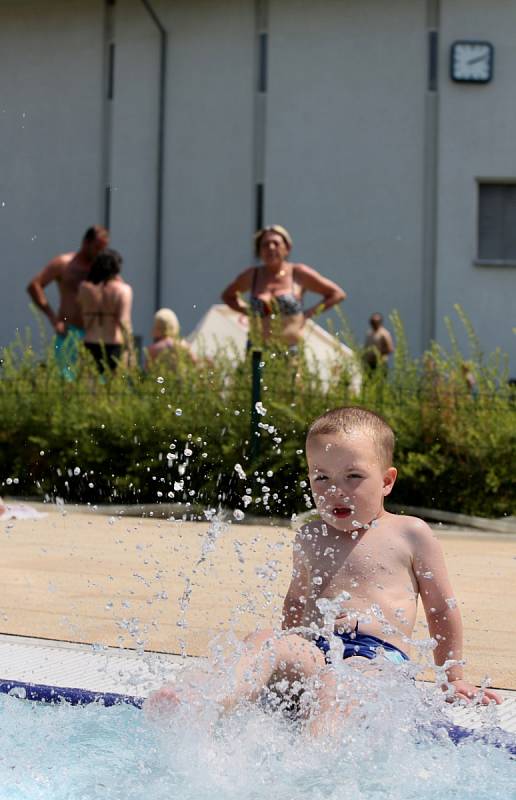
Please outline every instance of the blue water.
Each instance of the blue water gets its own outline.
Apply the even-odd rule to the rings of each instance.
[[[516,763],[507,752],[471,739],[457,746],[443,732],[423,733],[415,722],[434,701],[405,685],[403,697],[395,692],[378,696],[352,713],[336,736],[314,739],[299,725],[257,707],[247,707],[220,721],[209,707],[194,714],[189,708],[158,720],[133,707],[45,705],[7,696],[0,697],[0,799],[7,800],[92,800],[96,798],[128,800],[271,800],[323,800],[455,800],[513,800],[516,796]]]

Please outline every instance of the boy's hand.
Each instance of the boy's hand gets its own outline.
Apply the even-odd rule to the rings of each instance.
[[[480,698],[483,705],[487,705],[491,702],[495,702],[497,704],[501,704],[503,701],[502,697],[494,690],[487,688],[481,689],[461,679],[450,681],[450,683],[455,689],[455,694],[451,701],[457,698],[471,700]]]

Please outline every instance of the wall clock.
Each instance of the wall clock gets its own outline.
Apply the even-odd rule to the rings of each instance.
[[[451,46],[450,71],[452,80],[456,82],[477,83],[488,83],[493,77],[494,48],[489,42],[481,41],[456,41]]]

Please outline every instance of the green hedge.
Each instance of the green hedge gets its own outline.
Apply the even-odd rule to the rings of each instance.
[[[259,417],[259,454],[250,463],[251,356],[236,368],[227,354],[195,367],[184,358],[173,373],[159,368],[147,375],[131,369],[101,382],[87,353],[82,353],[74,382],[59,377],[50,349],[43,363],[25,337],[4,350],[0,382],[0,491],[9,495],[60,497],[66,502],[178,502],[212,507],[229,506],[255,513],[293,514],[309,507],[303,441],[308,423],[325,409],[354,402],[382,413],[397,432],[395,462],[400,473],[393,497],[396,502],[493,517],[516,514],[513,465],[516,440],[516,397],[507,380],[506,360],[499,352],[484,358],[469,324],[458,307],[457,312],[468,333],[470,368],[476,379],[475,395],[467,387],[462,370],[464,360],[450,323],[451,345],[447,352],[435,343],[420,361],[410,357],[400,320],[393,314],[397,348],[389,373],[364,374],[360,395],[353,395],[347,370],[340,365],[327,385],[306,365],[303,354],[294,360],[278,351],[263,355],[262,402],[268,413]],[[244,480],[234,468],[239,463],[247,476]],[[246,488],[253,500],[245,506]]]

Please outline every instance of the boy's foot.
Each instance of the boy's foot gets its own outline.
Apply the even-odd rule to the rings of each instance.
[[[184,700],[173,686],[169,685],[165,685],[148,697],[144,704],[144,711],[152,715],[170,714],[175,711]]]

